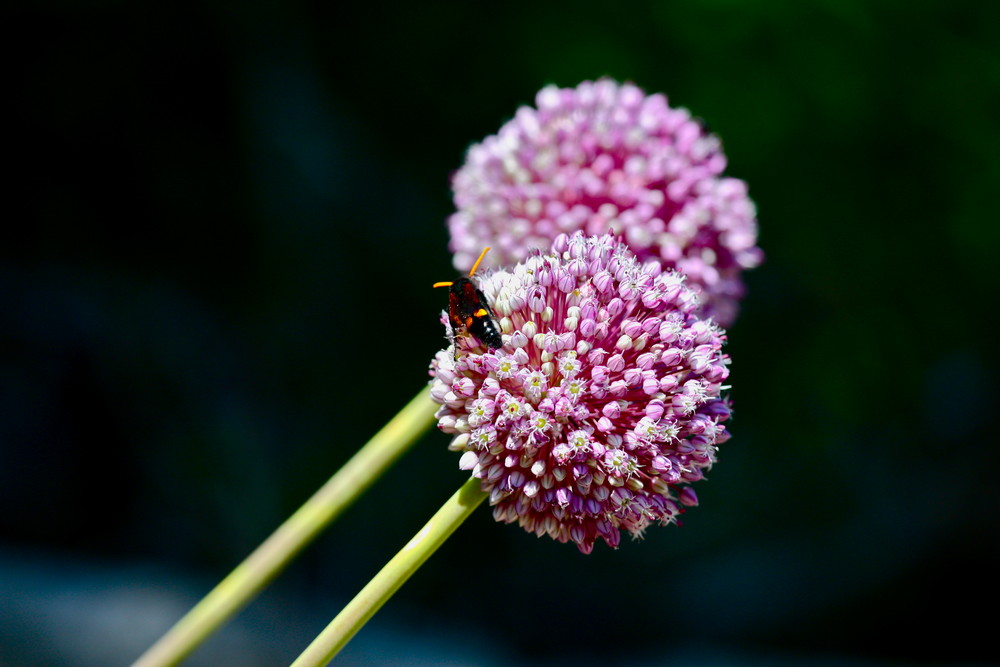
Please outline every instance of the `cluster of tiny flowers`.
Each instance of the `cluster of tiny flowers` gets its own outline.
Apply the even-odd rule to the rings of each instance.
[[[735,318],[744,290],[740,272],[758,265],[763,257],[757,243],[756,211],[744,181],[721,176],[727,162],[717,137],[708,133],[684,108],[670,108],[663,94],[647,95],[635,85],[603,80],[581,83],[576,89],[544,88],[536,95],[537,108],[522,107],[498,133],[471,147],[465,163],[452,180],[457,212],[448,219],[455,267],[468,272],[483,246],[493,246],[488,266],[510,265],[525,258],[529,247],[546,248],[558,234],[580,230],[593,235],[610,231],[622,236],[641,262],[653,260],[687,275],[689,286],[703,292],[703,314],[728,327]]]
[[[617,548],[622,529],[638,538],[649,524],[668,524],[676,520],[681,506],[698,504],[690,483],[699,480],[716,459],[717,446],[728,439],[729,406],[722,394],[728,373],[728,357],[721,351],[726,336],[719,327],[698,317],[699,295],[684,284],[684,277],[655,263],[641,264],[624,243],[610,234],[589,237],[579,233],[557,236],[547,254],[535,251],[513,269],[476,277],[502,332],[503,348],[491,350],[469,335],[454,335],[454,349],[440,351],[431,363],[431,395],[440,406],[437,415],[440,429],[455,436],[449,448],[462,452],[459,467],[472,472],[489,496],[495,518],[579,547],[588,554],[598,538]]]

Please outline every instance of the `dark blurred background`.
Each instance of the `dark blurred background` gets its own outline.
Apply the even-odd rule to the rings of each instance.
[[[438,318],[443,296],[428,286],[453,276],[444,221],[452,210],[448,180],[469,144],[493,133],[546,83],[569,86],[602,76],[630,80],[705,119],[724,142],[731,175],[747,180],[757,207],[767,263],[747,276],[750,293],[730,337],[736,411],[730,440],[681,528],[651,529],[645,541],[582,556],[574,549],[495,522],[480,508],[342,653],[342,664],[580,664],[681,665],[996,664],[994,597],[1000,588],[1000,451],[993,433],[998,249],[1000,245],[1000,4],[979,2],[716,2],[425,4],[243,3],[15,3],[5,14],[8,202],[0,251],[0,665],[109,665],[129,663],[291,513],[424,384],[429,358],[444,341]],[[465,479],[443,435],[431,432],[252,605],[190,659],[191,666],[287,664]]]

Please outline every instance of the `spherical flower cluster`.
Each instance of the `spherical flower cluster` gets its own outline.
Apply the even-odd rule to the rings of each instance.
[[[557,236],[548,255],[536,250],[511,270],[475,276],[502,332],[503,348],[493,350],[469,335],[454,336],[455,348],[438,352],[431,365],[431,396],[441,405],[437,414],[440,429],[455,436],[449,448],[463,452],[459,465],[481,481],[497,520],[518,523],[529,532],[575,543],[583,553],[590,553],[598,537],[617,548],[621,529],[638,537],[650,523],[668,524],[677,518],[680,506],[698,504],[691,486],[715,462],[717,446],[730,437],[723,424],[731,414],[721,386],[728,376],[728,358],[721,350],[726,335],[714,323],[697,318],[698,295],[684,284],[684,276],[653,263],[641,265],[623,242],[611,235],[587,237],[580,233]]]
[[[493,246],[488,266],[510,265],[525,258],[529,247],[546,248],[556,235],[581,230],[590,235],[610,231],[622,235],[640,261],[654,260],[688,275],[688,285],[704,292],[703,313],[726,327],[734,321],[744,290],[740,272],[758,265],[764,256],[757,246],[756,207],[748,197],[745,181],[720,176],[727,163],[717,137],[710,134],[683,108],[670,108],[664,95],[646,95],[637,86],[604,80],[583,83],[574,89],[544,88],[536,96],[536,108],[522,107],[497,134],[470,148],[465,163],[452,179],[457,212],[448,219],[455,267],[467,272],[483,246]]]

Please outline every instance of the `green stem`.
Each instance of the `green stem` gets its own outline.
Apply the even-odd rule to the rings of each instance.
[[[480,479],[470,478],[435,514],[431,519],[383,568],[331,622],[296,659],[291,667],[319,667],[328,663],[347,643],[352,637],[454,531],[488,495],[480,489]]]
[[[178,664],[269,583],[309,543],[337,516],[356,499],[432,425],[436,405],[431,401],[428,389],[424,389],[414,398],[305,503],[268,538],[136,661],[132,667],[162,667]]]

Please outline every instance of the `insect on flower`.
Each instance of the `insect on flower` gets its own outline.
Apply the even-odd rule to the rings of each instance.
[[[482,252],[470,271],[468,277],[461,277],[455,281],[437,282],[432,287],[449,287],[449,317],[453,331],[452,342],[454,346],[456,360],[458,355],[458,338],[472,336],[493,349],[502,347],[502,339],[492,311],[487,302],[483,293],[472,283],[471,278],[480,263],[490,248],[486,247]]]

